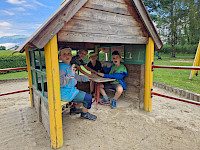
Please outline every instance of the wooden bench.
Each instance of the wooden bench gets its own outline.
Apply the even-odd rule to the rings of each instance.
[[[73,102],[61,101],[62,114],[64,112],[73,105]]]

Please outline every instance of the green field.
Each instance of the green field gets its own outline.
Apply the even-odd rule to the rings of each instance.
[[[193,80],[189,80],[189,78],[191,70],[172,69],[165,69],[155,68],[153,74],[154,72],[153,81],[154,81],[169,85],[187,90],[198,93],[200,93],[200,88],[199,84],[200,82],[200,78],[199,76],[195,76],[194,75]],[[154,63],[154,65],[158,65],[177,66],[192,66],[193,64],[193,62],[187,62],[189,61],[193,61],[193,56],[177,56],[177,58],[163,57],[162,56],[162,60],[157,60],[155,56]]]

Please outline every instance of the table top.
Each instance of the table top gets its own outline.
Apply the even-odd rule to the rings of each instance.
[[[89,80],[96,82],[106,82],[115,81],[116,79],[107,78],[99,77],[94,77],[96,78],[92,78]]]

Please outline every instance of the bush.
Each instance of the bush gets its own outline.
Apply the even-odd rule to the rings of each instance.
[[[199,45],[195,44],[197,45],[190,45],[184,44],[186,45],[175,45],[175,53],[190,54],[195,54],[196,50],[197,50],[197,46]],[[162,49],[161,48],[160,52],[167,54],[171,53],[171,45],[164,45]]]
[[[7,56],[3,55],[4,56],[0,56],[0,67],[1,69],[8,68],[24,67],[26,67],[26,59],[25,55],[11,55]],[[0,74],[3,74],[8,73],[9,72],[1,72],[0,72]],[[9,71],[10,74],[12,72],[18,72],[16,71]]]

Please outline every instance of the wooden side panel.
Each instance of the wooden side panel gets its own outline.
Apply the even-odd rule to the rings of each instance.
[[[105,43],[113,43],[144,44],[148,44],[148,35],[132,4],[128,3],[124,0],[89,0],[58,33],[58,42],[84,42]]]
[[[134,99],[134,100],[137,104],[137,105],[139,109],[139,104],[140,96],[139,98],[140,88],[140,81],[141,69],[141,65],[127,64],[125,64],[126,67],[129,74],[128,77],[127,77],[124,79],[127,85],[126,94],[128,96]]]

